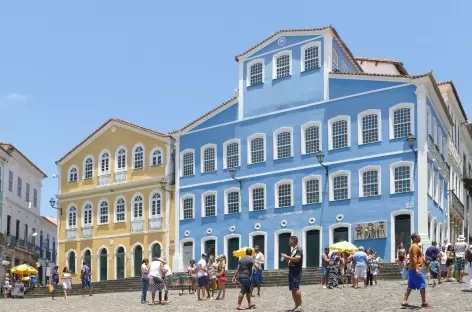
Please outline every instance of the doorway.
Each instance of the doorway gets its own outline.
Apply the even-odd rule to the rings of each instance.
[[[152,247],[152,252],[151,259],[154,259],[155,257],[160,258],[161,256],[161,246],[157,243],[155,243]]]
[[[205,242],[205,251],[208,256],[215,256],[216,244],[215,240],[211,239],[206,241]]]
[[[183,267],[186,268],[189,264],[191,260],[196,260],[194,259],[193,250],[193,242],[186,242],[183,244],[182,253]]]
[[[103,248],[100,253],[99,259],[100,267],[100,281],[106,281],[107,279],[107,250],[104,248]]]
[[[278,239],[279,240],[278,247],[278,253],[279,269],[289,268],[288,267],[288,262],[286,261],[281,261],[280,253],[284,253],[290,256],[291,252],[291,249],[289,245],[289,240],[292,235],[291,233],[280,233]]]
[[[404,243],[403,244],[406,250],[409,250],[411,238],[411,216],[408,214],[403,214],[401,215],[395,216],[395,247],[394,251],[397,249],[400,243]]]
[[[89,268],[90,272],[94,272],[92,271],[91,252],[90,250],[86,250],[84,256],[84,262],[86,263]]]
[[[233,251],[235,251],[239,249],[239,245],[240,245],[239,241],[239,237],[236,237],[228,239],[227,244],[227,250],[228,254],[226,255],[228,262],[228,268],[229,270],[233,270],[237,268],[238,264],[238,259],[237,257],[233,257]]]
[[[263,235],[254,235],[252,239],[252,247],[259,246],[260,250],[264,255],[267,260],[267,257],[265,247],[265,236]],[[263,268],[264,270],[264,267]]]
[[[141,246],[139,245],[135,247],[134,254],[134,276],[141,276],[141,269],[143,257],[143,250]]]
[[[117,279],[121,279],[125,277],[125,254],[124,249],[123,247],[119,247],[117,251],[116,258],[116,273]]]
[[[310,230],[306,232],[306,267],[319,267],[320,265],[320,230]]]
[[[340,227],[333,230],[333,243],[337,243],[343,241],[349,241],[349,234],[348,227]]]

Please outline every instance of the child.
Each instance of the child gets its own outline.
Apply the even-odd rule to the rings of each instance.
[[[379,268],[383,267],[382,266],[382,260],[378,255],[377,253],[374,253],[372,260],[372,273],[374,285],[377,285],[377,276],[379,272]]]
[[[436,256],[434,256],[430,259],[432,259],[430,263],[430,273],[433,280],[433,287],[435,287],[438,276],[439,270],[439,264],[438,260]]]

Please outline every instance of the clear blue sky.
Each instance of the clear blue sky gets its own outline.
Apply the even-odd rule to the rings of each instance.
[[[57,171],[54,162],[109,118],[116,117],[162,131],[170,131],[180,127],[233,96],[238,83],[237,63],[232,58],[282,28],[307,28],[334,25],[355,56],[388,58],[401,60],[410,73],[422,73],[433,70],[438,81],[453,80],[469,115],[472,117],[470,76],[472,72],[471,52],[472,6],[468,1],[395,1],[388,5],[381,1],[296,1],[296,6],[288,1],[144,1],[47,1],[0,1],[0,140],[14,144],[50,176],[43,184],[41,205],[43,215],[55,215],[47,200],[57,192],[57,181],[51,178]]]

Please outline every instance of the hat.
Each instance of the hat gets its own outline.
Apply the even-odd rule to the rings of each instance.
[[[360,251],[364,251],[364,247],[363,246],[359,246],[361,247],[358,247],[359,252]]]
[[[160,256],[162,257],[158,258],[158,261],[163,262],[161,263],[167,264],[167,261],[165,257],[164,256]]]
[[[464,235],[458,235],[460,236],[456,239],[459,241],[464,241],[465,239]]]
[[[208,256],[205,252],[204,254],[203,252],[202,257],[208,257]]]

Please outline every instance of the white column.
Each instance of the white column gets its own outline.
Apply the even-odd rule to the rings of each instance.
[[[174,239],[174,248],[173,265],[172,267],[174,271],[180,271],[182,267],[180,251],[180,238],[179,234],[180,226],[179,228],[180,222],[180,163],[180,133],[176,140],[175,145],[175,188],[174,197],[175,195],[174,202],[174,222],[175,222],[173,231],[175,232]]]
[[[324,77],[323,81],[324,85],[324,99],[325,101],[329,100],[329,73],[332,69],[332,44],[333,36],[331,32],[331,29],[328,29],[325,34],[324,37],[324,42],[323,57],[324,61],[323,70]]]
[[[239,63],[239,75],[238,94],[238,120],[242,120],[244,117],[244,106],[243,102],[244,88],[244,60],[240,60]]]

